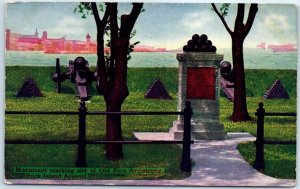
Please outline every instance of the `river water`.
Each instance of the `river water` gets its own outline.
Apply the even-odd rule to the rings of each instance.
[[[244,51],[244,60],[246,69],[290,69],[297,70],[297,52],[281,52],[275,53],[268,49],[264,50],[263,49],[245,48]],[[22,66],[55,66],[56,58],[60,58],[61,65],[67,65],[69,60],[73,60],[79,56],[83,56],[89,61],[90,65],[96,65],[97,58],[96,54],[44,54],[40,52],[16,51],[5,51],[5,66],[13,66],[17,65]],[[176,55],[178,52],[134,52],[131,54],[132,58],[129,62],[128,67],[178,67],[178,62],[176,59]],[[224,60],[231,62],[231,49],[220,49],[216,52],[219,54],[224,54]]]

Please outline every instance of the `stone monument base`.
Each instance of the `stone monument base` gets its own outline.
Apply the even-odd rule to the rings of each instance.
[[[224,127],[222,124],[218,123],[204,123],[206,124],[200,123],[191,123],[191,138],[194,140],[225,140],[227,137],[227,135],[225,131],[224,132]],[[183,126],[184,124],[178,121],[174,121],[173,123],[173,127],[169,130],[169,132],[171,136],[174,140],[182,140],[183,136]]]

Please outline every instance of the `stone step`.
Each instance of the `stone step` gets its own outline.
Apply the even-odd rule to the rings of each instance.
[[[174,140],[168,132],[135,132],[133,133],[135,138],[139,140],[144,140],[161,141]]]

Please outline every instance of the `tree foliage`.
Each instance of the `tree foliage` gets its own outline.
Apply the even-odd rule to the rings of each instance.
[[[231,4],[229,3],[223,3],[221,7],[219,8],[221,16],[224,17],[228,15],[229,8]]]

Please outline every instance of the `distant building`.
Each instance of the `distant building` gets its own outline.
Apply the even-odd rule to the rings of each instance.
[[[257,48],[266,49],[266,43],[263,42],[261,43],[256,46]]]
[[[10,29],[6,29],[6,51],[40,51],[44,53],[53,54],[97,54],[97,43],[92,41],[90,34],[86,34],[86,41],[70,40],[66,39],[66,36],[59,38],[48,38],[48,34],[47,31],[43,31],[42,35],[40,38],[37,29],[33,35],[25,35],[17,33],[13,33]],[[134,49],[135,52],[164,52],[167,50],[164,48],[156,48],[151,46],[143,45],[136,45]],[[106,53],[110,48],[105,48]]]
[[[268,49],[272,49],[273,52],[286,52],[297,51],[297,44],[284,44],[280,45],[268,45]]]
[[[256,47],[262,49],[266,49],[266,45],[267,46],[267,48],[272,50],[274,52],[286,52],[297,51],[297,44],[281,44],[275,45],[271,44],[267,45],[265,44],[267,43],[261,43],[256,46]]]
[[[134,52],[165,52],[166,50],[166,48],[156,48],[151,46],[145,45],[136,45],[134,49]]]
[[[47,31],[43,31],[42,35],[39,39],[37,28],[33,35],[25,35],[11,32],[10,29],[6,29],[6,51],[41,51],[45,53],[62,53],[79,54],[83,53],[88,54],[97,53],[97,46],[96,42],[92,42],[89,34],[86,35],[86,41],[72,40],[67,40],[65,36],[60,38],[48,38]]]

